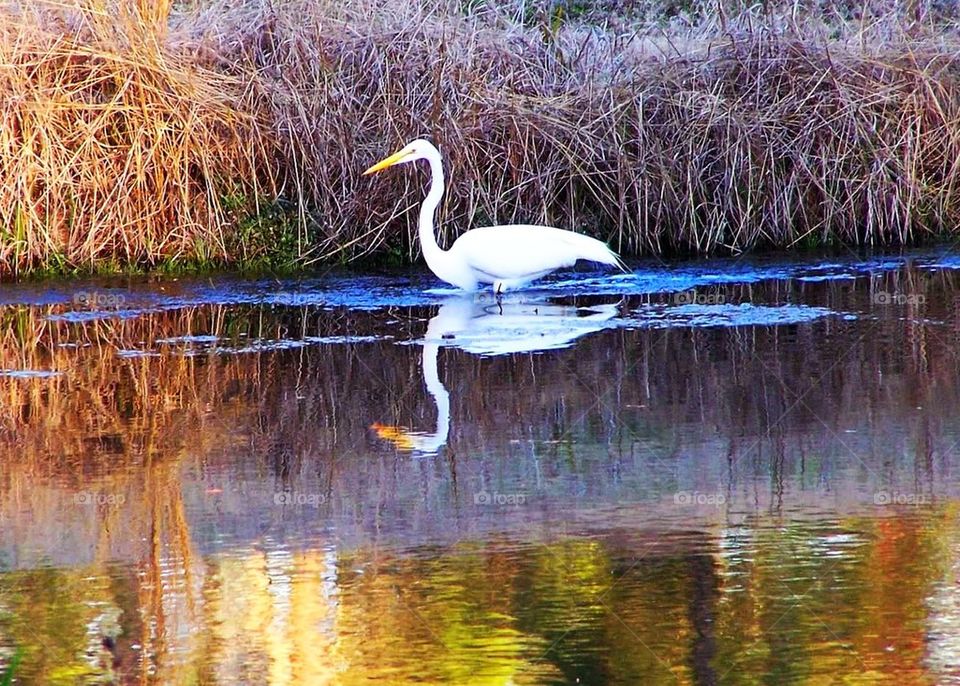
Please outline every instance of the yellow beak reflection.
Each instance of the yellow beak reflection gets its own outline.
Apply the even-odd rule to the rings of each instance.
[[[411,451],[415,448],[415,444],[408,432],[397,426],[375,423],[370,426],[381,439],[387,440],[393,443],[398,449],[406,451]]]

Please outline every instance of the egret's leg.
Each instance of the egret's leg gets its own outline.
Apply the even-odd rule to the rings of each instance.
[[[502,315],[503,314],[502,301],[502,294],[504,290],[504,285],[503,281],[496,281],[493,285],[495,299],[499,309],[499,313]]]

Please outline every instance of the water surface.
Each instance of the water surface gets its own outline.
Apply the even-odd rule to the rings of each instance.
[[[960,423],[959,260],[944,251],[857,260],[722,260],[673,266],[639,265],[635,274],[566,273],[503,300],[458,295],[424,273],[363,276],[332,272],[295,280],[190,279],[29,284],[0,287],[0,656],[21,650],[23,683],[355,684],[960,683]]]

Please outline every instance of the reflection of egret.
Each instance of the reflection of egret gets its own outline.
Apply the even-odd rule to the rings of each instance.
[[[372,426],[380,437],[392,441],[400,450],[433,455],[446,443],[449,430],[450,408],[449,393],[439,378],[438,367],[438,353],[441,346],[457,347],[467,352],[480,355],[495,355],[561,348],[568,346],[581,336],[605,328],[618,311],[618,304],[609,304],[586,308],[517,300],[485,304],[468,297],[454,297],[444,302],[429,323],[425,335],[422,354],[422,371],[425,384],[437,407],[437,430],[432,433],[409,431],[399,426],[376,424]]]
[[[429,454],[436,453],[446,442],[449,429],[449,411],[450,407],[449,394],[439,377],[438,366],[438,351],[444,335],[452,332],[447,328],[454,325],[450,320],[450,311],[444,316],[444,305],[440,310],[429,322],[422,351],[422,374],[428,391],[434,399],[437,409],[437,430],[433,433],[407,431],[399,427],[377,424],[373,425],[379,436],[391,441],[399,448],[403,450]]]
[[[395,165],[424,159],[429,162],[432,175],[431,187],[421,207],[419,221],[419,236],[425,260],[432,271],[442,280],[468,291],[477,290],[479,284],[492,284],[495,293],[519,288],[557,269],[574,265],[579,260],[593,261],[625,269],[619,258],[605,243],[581,234],[548,226],[527,225],[494,226],[473,229],[460,236],[448,250],[441,249],[434,234],[434,213],[443,195],[444,178],[440,153],[428,140],[415,140],[399,151],[367,169],[363,174],[370,174]]]

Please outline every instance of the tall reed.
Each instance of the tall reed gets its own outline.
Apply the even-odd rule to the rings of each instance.
[[[266,168],[257,152],[264,136],[242,103],[237,81],[204,65],[198,53],[182,49],[182,41],[167,33],[169,3],[79,1],[74,5],[13,3],[0,9],[0,275],[41,267],[66,268],[110,265],[149,265],[161,261],[226,259],[231,237],[224,232],[231,221],[223,200],[232,194],[256,199],[257,181]]]
[[[354,258],[370,253],[416,258],[414,207],[423,195],[423,172],[400,171],[373,179],[359,176],[361,169],[416,136],[430,136],[445,154],[450,179],[440,224],[446,243],[464,229],[490,222],[543,222],[594,234],[626,254],[737,251],[763,246],[899,244],[952,234],[960,221],[956,166],[960,157],[960,71],[955,11],[939,2],[797,3],[743,9],[709,2],[663,13],[589,3],[585,17],[571,17],[574,8],[534,2],[520,5],[397,0],[194,2],[171,12],[168,3],[78,1],[78,6],[11,4],[0,13],[0,87],[4,120],[0,135],[0,272],[7,274],[41,266],[151,265],[177,261],[238,263],[282,253],[293,262]]]
[[[386,248],[405,248],[413,256],[416,213],[408,211],[422,198],[423,172],[364,179],[358,171],[415,136],[430,136],[445,153],[451,178],[443,216],[446,241],[465,228],[488,222],[534,221],[576,229],[607,239],[625,253],[742,251],[758,246],[791,247],[800,244],[896,244],[952,232],[960,219],[956,167],[960,154],[960,74],[957,36],[949,18],[919,11],[932,3],[912,3],[913,13],[882,6],[873,13],[834,10],[834,14],[743,10],[738,14],[701,12],[686,23],[589,25],[548,15],[518,22],[511,11],[482,6],[468,14],[444,2],[399,3],[358,0],[340,4],[301,0],[281,5],[247,3],[220,33],[234,38],[220,47],[248,78],[258,106],[278,136],[286,191],[312,219],[315,256],[353,256]],[[216,6],[200,21],[225,21],[231,14]]]

